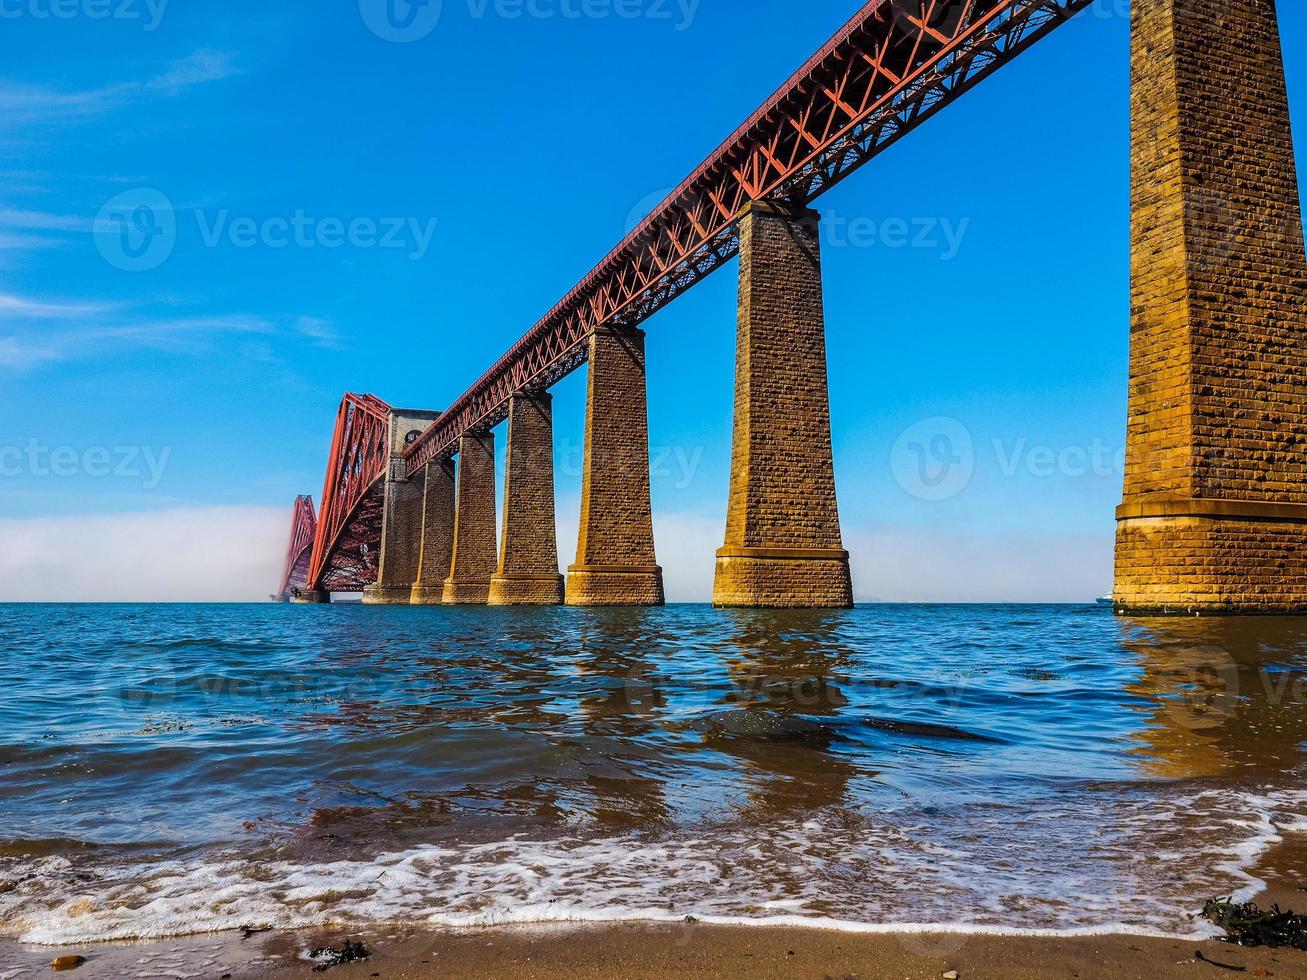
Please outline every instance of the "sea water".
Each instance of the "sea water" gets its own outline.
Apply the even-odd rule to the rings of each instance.
[[[636,919],[793,923],[866,930],[931,927],[976,930],[1202,934],[1195,912],[1212,896],[1253,893],[1257,860],[1282,836],[1306,830],[1307,621],[1275,618],[1132,620],[1092,606],[868,606],[845,612],[720,611],[696,605],[640,610],[234,606],[0,606],[0,937],[42,944],[182,935],[236,928],[402,923],[425,926]]]

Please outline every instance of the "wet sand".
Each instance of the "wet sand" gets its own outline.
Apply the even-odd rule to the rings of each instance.
[[[1307,954],[1245,950],[1225,944],[1113,937],[1066,939],[970,936],[886,935],[865,936],[818,930],[627,925],[552,935],[501,931],[432,938],[429,950],[412,950],[404,960],[380,952],[369,961],[331,969],[330,975],[343,980],[375,977],[421,980],[438,977],[603,978],[908,978],[930,980],[955,969],[960,977],[1005,980],[1058,977],[1147,978],[1193,978],[1230,972],[1197,958],[1197,953],[1227,966],[1242,967],[1249,976],[1307,977]],[[275,978],[303,977],[308,971],[303,967],[274,971]]]
[[[67,977],[190,977],[275,980],[324,976],[338,980],[381,978],[424,980],[453,977],[566,978],[892,978],[934,980],[955,969],[962,979],[1107,978],[1150,980],[1219,977],[1241,967],[1243,975],[1307,979],[1307,953],[1284,950],[1249,950],[1223,943],[1129,937],[1045,938],[911,934],[867,935],[805,929],[628,924],[576,929],[501,929],[401,938],[361,936],[373,952],[370,959],[314,973],[301,951],[320,942],[339,943],[344,933],[281,934],[242,941],[229,937],[156,944],[137,944],[84,950],[88,963]],[[53,951],[24,950],[18,960],[5,955],[0,976],[15,968],[29,967],[16,977],[49,976]]]

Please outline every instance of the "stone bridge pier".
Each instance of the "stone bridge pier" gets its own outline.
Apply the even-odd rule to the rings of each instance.
[[[496,531],[495,440],[493,432],[474,432],[463,435],[459,441],[457,486],[451,567],[443,589],[443,602],[447,605],[486,604],[489,595],[491,579],[497,567]]]
[[[454,537],[455,513],[456,473],[453,460],[443,458],[432,461],[425,466],[423,476],[424,490],[418,575],[412,588],[411,601],[414,605],[443,605],[445,582],[452,566]]]
[[[441,414],[436,412],[397,409],[390,413],[388,446],[390,455],[385,481],[380,564],[377,584],[364,589],[364,604],[405,605],[410,604],[413,585],[418,578],[424,487],[422,477],[407,479],[403,452],[407,444]]]
[[[1307,608],[1307,269],[1279,33],[1274,0],[1202,3],[1191,0],[1135,0],[1133,7],[1131,358],[1125,499],[1118,513],[1115,594],[1117,610],[1132,613],[1303,613]]]
[[[501,550],[497,572],[490,581],[489,605],[558,605],[564,601],[564,582],[559,570],[556,527],[552,411],[552,396],[545,392],[520,392],[513,395],[509,405],[509,426]]]
[[[830,418],[818,214],[814,211],[759,201],[747,206],[739,220],[741,251],[732,465],[725,546],[718,552],[713,604],[731,607],[850,607],[853,601],[848,553],[843,548],[836,496]]]
[[[644,332],[633,328],[599,327],[590,339],[581,512],[576,563],[569,569],[566,604],[584,606],[661,605],[664,601],[662,569],[657,564],[653,539]]]

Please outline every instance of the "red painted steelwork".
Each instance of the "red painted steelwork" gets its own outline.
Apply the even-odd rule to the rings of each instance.
[[[293,591],[306,588],[309,582],[309,570],[318,522],[312,499],[307,495],[296,498],[293,512],[290,541],[287,553],[282,581],[277,594],[280,598],[288,598]]]
[[[516,390],[548,388],[585,362],[587,338],[598,325],[637,325],[737,254],[736,216],[749,201],[768,197],[806,205],[1093,1],[1089,0],[872,0],[756,112],[405,452],[410,476],[434,458],[453,454],[461,434],[503,420],[509,398]]]
[[[308,573],[308,588],[312,591],[359,591],[376,581],[381,539],[381,504],[389,452],[389,406],[372,395],[347,394],[340,404],[322,497],[322,507]]]

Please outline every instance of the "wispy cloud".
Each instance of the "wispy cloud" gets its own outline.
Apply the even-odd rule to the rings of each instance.
[[[194,87],[226,79],[240,73],[231,53],[201,49],[184,58],[170,64],[162,73],[146,82],[144,88],[150,91],[170,95],[175,95]]]
[[[38,342],[22,340],[11,336],[0,336],[0,369],[15,372],[27,371],[33,368],[60,360],[62,355],[53,348]]]
[[[110,308],[97,305],[53,303],[0,293],[0,320],[43,319],[66,319],[101,314]]]
[[[24,231],[67,232],[91,231],[91,222],[85,217],[27,210],[0,208],[0,228]]]
[[[49,87],[0,82],[0,124],[11,126],[57,120],[71,120],[104,113],[146,99],[176,96],[196,87],[235,76],[240,71],[231,54],[202,49],[167,65],[159,74],[145,79],[80,90],[57,90]]]
[[[316,346],[326,349],[338,350],[343,348],[337,327],[331,320],[319,317],[300,316],[295,319],[294,328],[299,335],[314,342]]]
[[[91,222],[84,217],[8,208],[0,208],[0,264],[9,265],[8,259],[31,251],[63,248],[75,241],[75,236],[92,231]]]
[[[208,352],[221,338],[295,338],[325,348],[340,349],[335,325],[329,319],[291,314],[176,315],[176,310],[62,300],[54,301],[0,293],[0,325],[7,331],[0,335],[0,370],[19,372],[77,359],[138,350],[151,350],[183,354]]]

